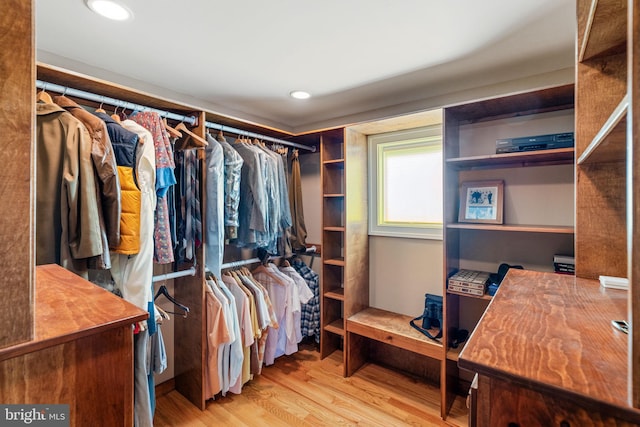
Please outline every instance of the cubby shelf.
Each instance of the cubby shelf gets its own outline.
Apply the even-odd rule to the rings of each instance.
[[[626,158],[626,119],[629,106],[629,96],[625,94],[624,98],[612,112],[602,127],[589,145],[579,157],[577,163],[579,165],[592,163],[622,161]]]
[[[324,260],[324,264],[330,265],[341,266],[345,266],[345,263],[344,258],[336,258],[334,259],[326,259]]]
[[[626,45],[627,33],[627,27],[626,14],[620,12],[621,1],[617,0],[593,0],[589,2],[578,3],[579,11],[578,16],[580,21],[578,39],[579,52],[578,61],[582,62],[606,55],[612,52],[623,51]],[[594,27],[598,30],[593,31]],[[584,6],[585,10],[579,10],[583,8]]]
[[[333,290],[325,292],[324,295],[327,298],[333,299],[341,301],[344,301],[344,289],[335,289],[337,290]]]
[[[324,326],[323,330],[342,336],[344,336],[345,331],[344,330],[344,323],[343,319],[338,319]]]

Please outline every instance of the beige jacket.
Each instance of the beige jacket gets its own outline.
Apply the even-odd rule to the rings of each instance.
[[[98,204],[102,233],[103,247],[113,249],[119,246],[120,240],[121,197],[119,180],[114,152],[105,124],[102,120],[84,109],[72,100],[63,96],[55,96],[53,99],[55,103],[62,107],[85,125],[91,138],[91,155],[97,179],[97,185]],[[105,250],[105,268],[110,268],[108,260],[108,250]]]
[[[36,192],[36,264],[57,263],[68,269],[86,277],[87,259],[103,254],[95,178],[91,156],[91,138],[85,126],[78,120],[56,104],[36,103],[37,121]]]

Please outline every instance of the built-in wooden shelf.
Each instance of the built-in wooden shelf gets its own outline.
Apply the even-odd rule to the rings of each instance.
[[[412,317],[380,309],[370,307],[355,314],[347,319],[347,332],[362,336],[382,342],[429,357],[441,361],[445,359],[444,349],[441,343],[435,341],[430,339],[410,326],[410,322]]]
[[[345,331],[344,330],[344,323],[343,319],[339,319],[334,321],[327,325],[325,325],[324,330],[341,336],[344,336]]]
[[[341,289],[337,289],[329,291],[324,293],[324,296],[327,298],[343,301],[344,301],[344,289],[340,288]]]
[[[485,294],[482,296],[467,294],[451,291],[447,289],[447,293],[453,295],[457,295],[462,297],[466,297],[490,301],[493,297],[491,295]]]
[[[492,231],[520,232],[535,233],[574,234],[575,230],[573,226],[558,226],[536,225],[526,225],[504,224],[485,224],[463,223],[448,223],[445,228],[456,229],[483,230]]]
[[[617,51],[623,51],[626,45],[627,31],[626,12],[620,13],[621,8],[626,9],[626,2],[619,0],[592,0],[589,8],[578,8],[578,20],[585,25],[579,25],[580,29],[585,28],[579,35],[579,48],[578,61],[581,62]],[[592,31],[593,28],[597,28],[597,31]]]
[[[627,113],[629,106],[629,95],[626,94],[589,145],[579,157],[577,162],[578,166],[584,164],[622,161],[626,159],[626,123]]]
[[[323,197],[328,198],[344,198],[344,193],[328,193],[323,195],[325,196]]]
[[[323,164],[327,166],[335,165],[338,166],[343,166],[344,164],[344,159],[330,159],[332,160],[327,160],[323,161]]]
[[[340,232],[344,232],[345,231],[345,227],[343,226],[326,226],[328,227],[324,227],[324,231]]]
[[[345,262],[343,257],[339,257],[341,258],[326,259],[324,260],[324,264],[340,266],[345,266]]]
[[[494,154],[481,156],[477,156],[450,158],[446,160],[446,164],[457,170],[492,168],[490,169],[502,168],[525,167],[550,165],[565,164],[572,164],[575,156],[573,147],[562,148],[546,150],[532,151],[514,153]]]
[[[536,91],[536,102],[531,102],[531,93],[520,93],[504,97],[490,99],[446,108],[446,114],[457,120],[460,126],[467,124],[517,117],[561,110],[567,108],[573,108],[574,102],[574,84],[569,84]]]

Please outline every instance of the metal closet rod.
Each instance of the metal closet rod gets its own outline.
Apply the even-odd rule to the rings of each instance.
[[[225,131],[235,134],[264,140],[279,144],[285,145],[313,152],[317,151],[315,146],[308,146],[280,139],[246,131],[231,127],[210,122],[206,122],[205,125],[207,128],[220,130],[224,132]]]
[[[52,83],[36,80],[36,87],[45,91],[48,90],[70,96],[100,103],[104,103],[110,105],[132,110],[157,112],[160,116],[173,120],[180,121],[192,125],[196,123],[196,118],[192,116],[181,115],[162,110],[155,109],[150,107],[125,101],[72,88],[67,87]]]
[[[250,264],[261,262],[260,258],[254,258],[224,263],[221,265],[221,269],[226,269],[233,268]]]
[[[194,267],[188,268],[190,269],[174,272],[153,276],[152,282],[158,282],[186,276],[194,276],[196,273],[196,268]]]
[[[130,110],[157,112],[160,116],[173,120],[180,121],[194,126],[197,120],[196,117],[177,114],[168,111],[162,110],[109,97],[52,83],[36,80],[36,87],[45,91],[48,90],[66,95],[91,101],[102,104],[102,103]],[[272,142],[314,152],[316,151],[316,147],[299,144],[280,139],[210,122],[206,121],[204,125],[208,128],[215,129],[249,137],[265,140]]]

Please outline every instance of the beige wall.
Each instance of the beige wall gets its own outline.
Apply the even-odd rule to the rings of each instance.
[[[370,306],[415,317],[423,313],[424,302],[424,293],[429,293],[441,295],[443,279],[443,245],[441,240],[414,239],[371,236],[369,240],[370,244]]]
[[[320,244],[322,240],[322,211],[321,207],[322,195],[322,191],[320,177],[320,154],[319,149],[316,153],[311,153],[301,150],[299,155],[301,172],[301,182],[303,197],[303,204],[305,221],[307,232],[307,243],[311,243]],[[314,270],[320,270],[319,268]]]

